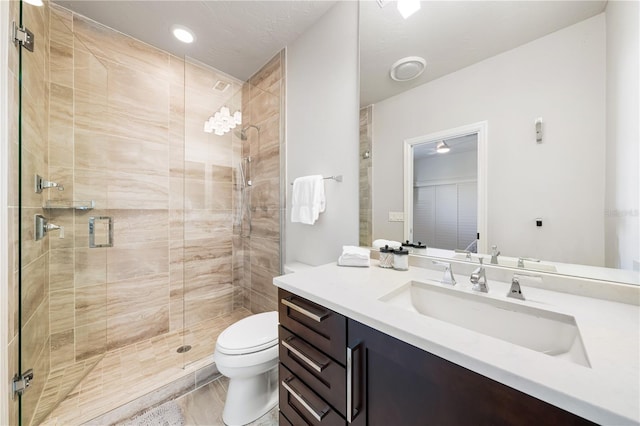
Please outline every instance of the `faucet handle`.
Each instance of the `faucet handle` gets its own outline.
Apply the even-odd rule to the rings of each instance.
[[[47,223],[46,226],[46,232],[48,232],[52,230],[58,230],[59,232],[59,234],[58,235],[59,239],[64,239],[64,226],[54,225],[56,224]]]
[[[535,262],[540,262],[540,259],[531,258],[525,257],[519,257],[518,260],[517,267],[522,268],[524,268],[524,261]]]
[[[456,285],[456,282],[452,272],[451,263],[433,260],[434,261],[432,261],[434,265],[444,266],[445,268],[444,275],[441,281],[442,284]]]
[[[538,274],[527,273],[519,272],[515,272],[512,278],[511,286],[506,296],[512,298],[516,298],[522,300],[526,300],[522,292],[519,278],[522,277],[538,278],[542,279],[542,276]]]

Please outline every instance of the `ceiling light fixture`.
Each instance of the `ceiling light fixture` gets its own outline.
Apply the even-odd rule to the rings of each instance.
[[[25,0],[25,2],[34,6],[39,6],[37,7],[43,6],[43,1],[41,0]]]
[[[409,17],[420,9],[420,0],[397,0],[397,8],[400,13],[404,19],[408,19]]]
[[[179,25],[172,25],[171,30],[172,34],[180,41],[184,43],[191,43],[195,40],[195,36],[193,32],[189,28]]]
[[[447,145],[445,141],[442,141],[438,143],[436,147],[436,152],[440,154],[444,154],[449,152],[450,151],[450,147]]]
[[[242,113],[237,110],[232,116],[228,107],[222,106],[220,110],[210,117],[204,124],[204,131],[207,133],[214,133],[220,137],[242,123]]]
[[[406,81],[414,79],[423,73],[426,67],[426,62],[424,58],[413,56],[400,59],[391,66],[390,75],[391,78],[396,81]]]

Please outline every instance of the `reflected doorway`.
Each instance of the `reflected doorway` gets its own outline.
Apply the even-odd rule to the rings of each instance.
[[[485,173],[485,160],[486,123],[475,124],[419,137],[405,141],[405,210],[407,217],[405,224],[405,239],[416,242],[420,241],[429,247],[452,250],[467,250],[474,253],[486,251],[486,216],[484,208],[486,204]]]

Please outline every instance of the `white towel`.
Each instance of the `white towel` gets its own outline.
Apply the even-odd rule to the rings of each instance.
[[[391,248],[396,248],[401,247],[401,243],[396,241],[390,240],[380,239],[376,239],[372,244],[373,248],[378,249],[385,247],[385,245],[388,245],[390,249]]]
[[[324,189],[324,181],[322,175],[313,175],[294,179],[291,201],[292,205],[291,216],[291,221],[306,224],[313,225],[318,218],[320,213],[324,212],[326,203]]]
[[[343,246],[343,251],[341,255],[338,260],[338,265],[343,266],[370,267],[370,249],[354,246]]]

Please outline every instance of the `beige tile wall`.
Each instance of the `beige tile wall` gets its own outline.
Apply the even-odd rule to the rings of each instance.
[[[8,196],[8,227],[7,231],[8,245],[8,301],[8,317],[6,322],[8,329],[8,346],[7,350],[8,360],[8,377],[13,377],[18,369],[18,278],[18,237],[17,233],[18,223],[18,167],[10,167],[8,185],[9,189]],[[8,61],[8,105],[10,105],[8,119],[10,124],[9,135],[9,145],[10,165],[17,165],[18,157],[18,48],[10,45]],[[18,402],[9,395],[9,424],[18,424]],[[11,0],[9,8],[9,22],[19,22],[19,1]]]
[[[273,277],[280,275],[280,216],[281,212],[280,193],[281,119],[281,100],[284,96],[284,66],[285,50],[274,56],[271,60],[249,79],[243,88],[243,113],[246,124],[253,124],[260,128],[259,132],[252,128],[247,131],[248,140],[242,144],[242,156],[251,156],[251,178],[254,184],[250,189],[251,221],[252,227],[250,236],[234,241],[237,246],[241,246],[243,250],[243,264],[240,290],[246,307],[253,312],[263,312],[277,309],[277,289],[272,283]]]
[[[39,41],[34,53],[24,58],[23,181],[29,189],[35,172],[65,185],[65,191],[46,190],[42,196],[25,189],[23,200],[23,250],[24,364],[33,367],[44,380],[50,369],[65,369],[103,353],[152,337],[182,330],[184,344],[198,345],[195,331],[205,322],[226,318],[235,308],[246,307],[257,313],[277,307],[272,277],[280,274],[279,252],[281,112],[284,72],[284,51],[278,54],[246,83],[191,60],[182,60],[55,5],[39,8],[26,5],[25,16]],[[9,209],[14,219],[9,230],[14,268],[10,278],[9,359],[11,376],[17,369],[17,193],[12,193]],[[243,126],[251,123],[261,127],[260,135],[253,129],[248,131],[249,140],[243,144],[236,131],[220,137],[202,132],[204,121],[223,105],[243,110]],[[250,201],[253,205],[251,238],[242,236],[243,217],[238,214],[240,195],[236,170],[242,156],[252,156]],[[91,216],[108,216],[114,219],[114,247],[89,249],[88,221]],[[39,242],[33,241],[32,217],[36,212],[65,227],[65,238],[60,240],[55,232]],[[24,401],[25,424],[30,424],[44,381],[38,380]],[[46,200],[54,205],[92,200],[97,204],[95,210],[42,209]],[[13,51],[9,61],[13,104],[17,105],[17,53]],[[214,349],[198,348],[182,359],[186,364]],[[223,94],[212,89],[218,79],[232,84]],[[11,419],[17,419],[17,405],[11,402]],[[12,14],[18,15],[18,1],[12,1]],[[10,148],[17,161],[18,147],[15,142]],[[17,166],[13,174],[13,187],[17,187]],[[17,142],[17,125],[11,130]]]
[[[30,423],[50,368],[49,267],[49,248],[47,239],[34,242],[33,219],[34,214],[45,214],[42,195],[34,193],[33,182],[36,173],[46,177],[48,173],[48,109],[50,94],[48,79],[49,50],[46,36],[49,26],[49,8],[47,3],[42,7],[35,7],[27,4],[23,5],[23,23],[34,33],[36,41],[34,52],[24,52],[22,56],[23,87],[22,92],[22,204],[22,261],[18,267],[17,207],[19,202],[16,192],[10,193],[10,212],[14,220],[9,235],[14,250],[11,261],[15,270],[10,277],[10,292],[14,313],[9,322],[9,343],[10,377],[16,373],[18,360],[16,335],[19,326],[22,330],[22,369],[32,368],[38,373],[30,389],[22,398],[23,424]],[[18,189],[17,174],[18,147],[17,126],[18,103],[16,75],[18,71],[17,48],[12,47],[10,57],[10,85],[13,98],[11,138],[11,148],[14,171],[10,186]],[[22,294],[18,296],[17,285],[17,268],[22,267]],[[12,2],[12,19],[18,22],[19,2]],[[10,401],[11,421],[17,421],[17,408],[14,401]],[[19,296],[22,307],[22,323],[18,325],[17,302]]]
[[[203,122],[224,104],[239,110],[241,103],[241,82],[209,67],[173,56],[64,9],[55,6],[56,24],[51,26],[51,86],[58,102],[51,112],[52,126],[62,129],[50,141],[50,174],[68,182],[65,192],[53,194],[57,199],[94,200],[97,208],[89,212],[60,211],[58,221],[70,227],[69,245],[52,245],[53,272],[52,313],[61,319],[53,335],[56,367],[77,361],[145,339],[194,325],[229,313],[233,308],[232,247],[234,142],[239,147],[239,140],[230,134],[221,137],[203,132]],[[88,218],[97,215],[113,217],[114,246],[110,248],[88,248]],[[212,87],[219,78],[232,83],[224,93],[215,92]],[[75,347],[75,359],[69,358],[67,348]],[[72,309],[75,321],[62,320]],[[73,29],[71,38],[64,27]],[[72,80],[65,69],[74,71]]]
[[[359,238],[359,246],[371,246],[372,242],[372,206],[371,191],[372,169],[372,160],[371,156],[372,148],[372,130],[373,106],[371,105],[360,109],[360,115],[359,152],[360,156],[359,165],[359,213],[360,217]],[[369,158],[366,158],[365,152],[369,152]]]

